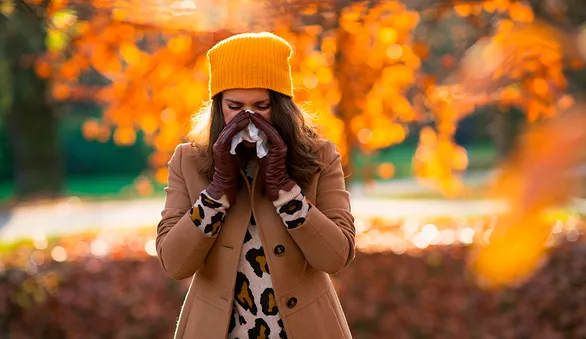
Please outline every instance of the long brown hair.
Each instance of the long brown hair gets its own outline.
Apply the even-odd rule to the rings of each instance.
[[[288,147],[287,158],[287,170],[290,177],[301,187],[305,187],[310,184],[313,176],[320,168],[320,164],[311,146],[319,138],[315,130],[310,124],[311,120],[306,112],[300,109],[291,97],[269,90],[273,125],[285,143]],[[192,120],[193,127],[188,135],[188,139],[198,150],[201,172],[211,181],[214,171],[213,146],[225,126],[224,118],[222,110],[222,93],[218,93]]]

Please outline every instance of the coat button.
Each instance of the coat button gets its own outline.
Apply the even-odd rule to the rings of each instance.
[[[295,297],[291,297],[293,298],[288,299],[287,303],[287,307],[290,308],[294,308],[297,304],[297,299]]]
[[[274,249],[274,251],[275,255],[279,256],[283,256],[285,252],[285,247],[282,245],[277,245]]]

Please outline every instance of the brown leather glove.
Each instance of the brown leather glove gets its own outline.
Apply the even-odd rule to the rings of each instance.
[[[250,113],[246,112],[240,112],[230,121],[222,131],[213,146],[214,172],[211,183],[206,190],[211,197],[216,200],[220,199],[225,193],[231,205],[235,202],[235,198],[237,189],[237,184],[240,173],[241,162],[238,156],[230,154],[231,139],[248,125],[250,121]]]
[[[260,160],[259,164],[261,177],[264,181],[267,195],[272,202],[279,198],[279,190],[289,191],[297,184],[288,176],[286,163],[287,159],[287,147],[276,129],[259,114],[251,114],[250,118],[253,123],[266,134],[271,145],[268,154]]]

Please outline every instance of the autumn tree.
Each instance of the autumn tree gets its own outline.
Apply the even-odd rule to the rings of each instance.
[[[578,15],[563,6],[568,1],[519,1],[507,0],[457,1],[440,0],[396,1],[241,1],[195,2],[190,0],[141,2],[130,0],[111,2],[95,0],[89,2],[51,1],[45,7],[45,22],[58,22],[50,32],[61,41],[34,62],[36,73],[51,83],[51,96],[58,100],[93,99],[105,105],[103,119],[87,121],[82,130],[88,139],[106,140],[111,137],[120,145],[136,142],[137,130],[143,130],[145,140],[157,150],[149,159],[158,181],[166,180],[166,162],[180,137],[188,132],[190,115],[207,101],[207,67],[205,51],[220,39],[241,31],[272,30],[292,43],[295,51],[292,66],[296,100],[300,102],[311,101],[308,109],[317,113],[316,125],[322,134],[336,143],[347,162],[354,147],[367,152],[402,142],[409,132],[409,123],[417,121],[429,124],[420,132],[420,142],[414,161],[416,175],[449,195],[455,195],[463,186],[456,175],[468,166],[466,151],[454,142],[454,135],[459,121],[480,106],[495,103],[504,108],[515,106],[524,111],[530,121],[549,117],[573,104],[573,97],[567,94],[568,82],[564,72],[569,68],[582,68],[581,57],[567,37],[577,34]],[[457,38],[452,52],[434,63],[429,57],[434,47],[430,36],[441,22],[462,20],[475,33],[449,32]],[[104,87],[90,87],[79,81],[81,73],[96,72],[109,80]],[[569,24],[551,24],[560,18],[571,18]],[[30,7],[41,1],[27,0]]]

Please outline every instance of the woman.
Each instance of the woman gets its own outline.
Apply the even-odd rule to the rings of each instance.
[[[289,60],[292,50],[286,41],[270,33],[248,33],[234,36],[219,43],[208,52],[210,71],[211,121],[207,127],[206,140],[194,140],[202,134],[196,130],[191,135],[192,143],[179,145],[170,161],[166,202],[157,231],[156,243],[159,258],[166,273],[174,279],[193,278],[181,311],[175,334],[175,338],[263,338],[324,339],[352,338],[344,314],[328,274],[334,274],[345,268],[355,256],[355,231],[339,155],[331,142],[319,139],[311,128],[306,125],[304,115],[292,100],[293,92]],[[258,160],[255,144],[243,143],[236,148],[235,156],[230,153],[231,141],[236,134],[246,128],[251,122],[265,133],[270,147],[267,155]]]

